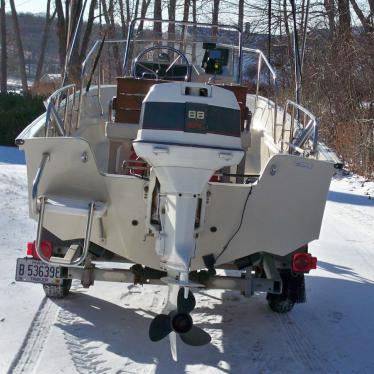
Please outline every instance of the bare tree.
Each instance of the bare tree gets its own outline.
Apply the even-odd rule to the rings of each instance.
[[[1,0],[0,18],[1,26],[1,82],[0,86],[1,93],[7,93],[7,48],[6,25],[5,4],[5,0]]]
[[[196,27],[197,19],[197,3],[196,5],[197,0],[192,0],[192,20],[194,24],[193,27],[193,36],[192,55],[192,62],[195,63],[196,63],[196,44],[195,44],[197,37],[197,25]]]
[[[162,18],[162,11],[161,0],[154,0],[154,19],[157,20],[161,20]],[[162,26],[161,22],[154,22],[153,29],[154,35],[156,39],[157,39],[161,38]]]
[[[335,36],[336,32],[336,24],[335,20],[336,14],[336,10],[334,0],[324,0],[324,5],[326,12],[326,16],[327,14],[329,29],[330,33],[330,37],[332,40]]]
[[[64,9],[62,4],[62,0],[55,0],[55,6],[57,14],[57,29],[56,29],[58,41],[58,46],[60,65],[61,69],[63,69],[65,65],[66,56],[67,36],[67,28],[68,22],[65,21]],[[69,12],[66,8],[66,18],[68,18]]]
[[[373,17],[372,9],[368,17],[366,17],[356,1],[357,0],[351,0],[350,3],[351,3],[354,10],[361,23],[364,30],[367,33],[373,32],[373,25],[370,21],[370,18]],[[374,3],[374,1],[369,1],[370,4]]]
[[[18,56],[20,72],[21,80],[22,84],[23,94],[27,94],[28,92],[28,87],[26,69],[24,54],[23,46],[21,36],[19,25],[17,12],[15,7],[14,0],[10,0],[11,11],[12,15],[14,29],[17,48],[18,52]]]
[[[184,0],[183,13],[183,20],[184,22],[188,22],[189,16],[190,4],[190,0]],[[186,26],[183,26],[182,29],[181,40],[180,45],[180,49],[184,51],[186,47],[184,41],[186,33]]]
[[[51,14],[51,0],[48,0],[47,3],[46,16],[42,38],[40,49],[40,53],[37,65],[36,72],[34,80],[34,86],[35,88],[38,84],[42,75],[42,73],[47,45],[49,33],[50,26],[56,14],[56,10]]]
[[[175,20],[176,12],[176,0],[170,0],[168,3],[168,18],[170,21],[174,21]],[[168,35],[169,39],[173,39],[175,34],[175,24],[172,22],[168,24]],[[171,45],[173,46],[173,42]]]
[[[109,38],[115,39],[116,35],[116,31],[114,13],[114,4],[113,0],[109,0],[108,5],[105,0],[101,0],[102,8]],[[115,60],[116,72],[118,76],[122,76],[122,67],[119,50],[117,43],[113,43],[112,48],[114,60]]]
[[[243,31],[243,27],[244,13],[244,0],[239,0],[238,9],[238,26],[241,31]]]
[[[147,13],[148,8],[150,4],[151,0],[143,0],[141,9],[141,13],[140,17],[144,19]],[[144,22],[142,21],[140,21],[138,28],[138,32],[142,31],[144,26]]]
[[[55,0],[55,9],[57,16],[57,33],[59,44],[58,48],[61,67],[62,71],[67,63],[67,57],[68,45],[72,48],[69,52],[70,56],[68,76],[71,82],[79,82],[80,78],[80,69],[81,63],[86,54],[92,31],[94,18],[94,12],[97,4],[97,0],[91,0],[88,15],[85,25],[86,26],[84,32],[82,26],[79,29],[75,45],[72,46],[73,35],[77,26],[83,5],[83,0],[65,0],[65,8],[63,5],[62,0]],[[69,4],[71,10],[69,13]]]
[[[131,13],[130,0],[127,0],[123,1],[118,1],[119,6],[119,10],[121,22],[122,38],[126,38],[130,21],[131,21],[132,15],[134,18],[137,17],[138,6],[139,0],[136,0],[136,7],[133,16]]]
[[[219,11],[220,4],[220,0],[215,0],[213,1],[212,20],[212,24],[214,25],[218,25]],[[215,36],[216,36],[218,32],[218,28],[217,27],[213,27],[212,30],[212,35]]]
[[[338,26],[339,37],[346,41],[350,39],[351,37],[351,15],[350,11],[349,0],[337,0],[338,8],[339,28]]]

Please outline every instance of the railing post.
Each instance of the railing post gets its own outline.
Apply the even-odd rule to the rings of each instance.
[[[98,65],[98,100],[100,108],[100,113],[102,117],[103,113],[103,108],[101,100],[101,63],[99,60]]]
[[[283,116],[282,124],[281,141],[281,152],[285,151],[284,150],[284,140],[285,126],[287,114],[288,108],[288,101],[286,101],[286,103],[284,107]]]
[[[262,56],[260,53],[258,59],[257,76],[257,85],[256,90],[255,107],[255,111],[257,108],[257,106],[259,91],[260,77],[262,61]]]
[[[277,87],[275,77],[273,77],[274,93],[274,118],[273,129],[273,133],[274,143],[276,143],[276,138],[277,120]]]

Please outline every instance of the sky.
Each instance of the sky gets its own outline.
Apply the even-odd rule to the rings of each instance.
[[[29,12],[34,13],[45,13],[47,1],[45,0],[15,0],[15,5],[18,13],[25,13]],[[8,9],[6,10],[10,11],[10,7],[8,3],[7,5]]]

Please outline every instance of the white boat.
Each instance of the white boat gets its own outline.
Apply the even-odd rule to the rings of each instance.
[[[169,335],[175,357],[176,333],[188,345],[201,345],[210,342],[210,336],[194,324],[190,315],[195,305],[192,289],[204,288],[237,289],[246,297],[257,291],[265,292],[271,309],[280,313],[290,311],[296,302],[305,302],[304,274],[316,267],[316,259],[308,251],[308,244],[319,236],[330,181],[334,171],[334,161],[324,147],[323,158],[319,151],[317,120],[307,109],[290,100],[280,104],[276,94],[277,73],[261,51],[242,47],[240,30],[234,27],[143,19],[132,20],[127,41],[102,40],[95,43],[82,65],[81,85],[69,84],[54,92],[46,102],[46,112],[26,128],[15,142],[26,153],[30,217],[38,222],[37,237],[28,244],[28,257],[17,260],[16,280],[42,283],[48,297],[65,297],[73,279],[79,279],[86,288],[96,281],[129,282],[144,284],[164,284],[169,286],[169,299],[164,311],[153,320],[148,333],[155,342]],[[101,46],[120,42],[125,50],[123,73],[114,84],[103,84]],[[173,22],[176,30],[173,41],[166,33],[137,32],[137,24],[161,23],[161,31]],[[246,71],[242,61],[252,61],[254,55],[258,62],[255,83],[245,81]],[[87,83],[90,63],[97,67],[96,84]],[[271,92],[268,98],[260,92]],[[237,271],[229,276],[228,269]]]

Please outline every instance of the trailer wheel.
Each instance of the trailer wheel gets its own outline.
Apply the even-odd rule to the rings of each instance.
[[[285,270],[280,273],[282,280],[283,285],[281,294],[277,294],[267,293],[267,299],[268,303],[271,310],[278,313],[285,313],[290,312],[293,308],[295,303],[302,303],[306,302],[305,287],[305,283],[304,274],[293,274],[290,270]]]
[[[61,285],[45,284],[43,284],[43,289],[45,293],[46,297],[51,298],[59,299],[63,298],[67,296],[71,287],[72,281],[71,279],[64,279]]]
[[[282,314],[290,312],[293,309],[295,302],[286,296],[283,295],[273,294],[268,293],[267,296],[268,305],[272,311]]]

